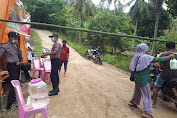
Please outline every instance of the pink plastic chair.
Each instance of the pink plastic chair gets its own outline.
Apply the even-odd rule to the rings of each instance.
[[[33,77],[34,79],[35,72],[38,71],[39,71],[39,73],[38,78],[42,78],[42,74],[44,70],[44,69],[41,64],[41,59],[37,57],[33,59]]]
[[[24,100],[21,88],[19,81],[20,80],[12,80],[11,82],[13,86],[15,89],[16,97],[18,104],[19,118],[29,118],[30,116],[30,115],[38,113],[42,113],[44,114],[44,118],[48,118],[47,106],[41,108],[35,109],[29,109],[31,110],[27,109],[26,105],[27,106],[24,101]]]
[[[43,77],[43,82],[45,79],[45,77],[49,76],[50,79],[51,70],[51,60],[50,59],[46,59],[44,60],[43,61],[44,72]],[[51,81],[52,80],[50,80],[50,81]]]

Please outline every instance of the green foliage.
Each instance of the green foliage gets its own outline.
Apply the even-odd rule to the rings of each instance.
[[[150,13],[148,8],[148,4],[143,0],[136,0],[135,4],[132,6],[129,12],[129,14],[134,22],[136,22],[136,20],[140,22],[143,20],[145,12],[148,16]]]
[[[154,32],[156,19],[156,12],[154,8],[153,10],[153,6],[149,5],[150,15],[150,17],[148,14],[144,13],[145,16],[143,21],[139,22],[138,25],[138,30],[137,32],[138,36],[148,37],[152,38],[154,36]],[[158,27],[158,34],[157,32],[158,36],[157,34],[158,37],[164,34],[164,29],[165,31],[168,27],[170,23],[170,19],[168,14],[166,10],[162,9],[161,12],[160,17],[159,21],[160,20]]]
[[[133,55],[117,54],[117,56],[114,56],[107,54],[103,56],[104,61],[117,67],[129,72],[131,70],[129,68],[131,60],[133,57]]]
[[[123,16],[116,15],[112,12],[108,13],[108,12],[97,13],[93,18],[90,19],[88,29],[100,31],[106,32],[117,33],[121,33],[132,34],[133,30],[133,25],[131,25],[128,21],[128,17],[125,15],[121,15]],[[105,36],[98,34],[88,33],[87,37],[89,44],[90,45],[94,48],[100,46],[102,52],[105,52],[105,46],[113,46],[115,50],[114,51],[115,53],[117,48],[121,50],[122,50],[123,45],[121,46],[120,46],[123,41],[121,43],[122,38],[120,37]],[[124,44],[128,44],[128,42],[124,42]]]
[[[85,22],[82,20],[86,20],[91,16],[95,15],[96,11],[95,7],[91,0],[75,0],[74,4],[73,5],[73,14],[79,18],[80,20],[80,26],[82,27],[83,26],[83,22]]]
[[[39,57],[43,54],[42,43],[42,42],[38,34],[39,33],[37,33],[33,30],[31,30],[31,33],[33,37],[34,43],[34,45],[33,46],[36,53],[36,56]]]
[[[176,17],[177,15],[177,0],[165,0],[165,2],[167,6],[168,9],[167,9],[170,14],[174,17]]]
[[[26,0],[24,1],[26,8],[27,6],[27,11],[29,11],[30,12],[32,21],[36,22],[49,23],[65,26],[66,25],[66,21],[67,17],[65,6],[63,0],[41,0],[43,1],[39,0]],[[45,27],[37,26],[39,27],[37,28],[47,28]],[[48,26],[47,29],[49,29]]]

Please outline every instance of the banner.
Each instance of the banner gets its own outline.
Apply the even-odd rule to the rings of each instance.
[[[19,21],[26,22],[30,22],[30,15],[25,11],[23,3],[19,0],[17,0],[14,5],[10,13],[9,21],[10,20]],[[8,23],[7,24],[6,29],[12,30],[19,33],[20,34],[27,36],[31,35],[30,34],[30,25],[26,24],[9,23]]]

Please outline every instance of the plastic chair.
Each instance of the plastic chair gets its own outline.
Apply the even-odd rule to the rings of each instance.
[[[30,116],[30,115],[38,113],[42,113],[44,114],[44,118],[48,118],[47,106],[41,108],[35,109],[28,109],[26,104],[25,104],[21,88],[19,81],[20,80],[12,80],[11,83],[15,89],[16,97],[18,104],[19,118],[29,118]]]
[[[38,58],[34,58],[33,61],[33,77],[34,79],[35,72],[38,71],[39,71],[39,73],[38,78],[42,78],[42,74],[44,70],[44,69],[41,64],[41,59],[37,57]]]
[[[45,59],[44,61],[43,59],[44,72],[43,77],[43,81],[44,81],[46,76],[47,76],[48,74],[50,79],[51,70],[51,60],[49,59]],[[50,81],[51,81],[52,80],[50,80]]]

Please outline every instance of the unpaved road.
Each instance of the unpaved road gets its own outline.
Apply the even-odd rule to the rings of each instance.
[[[60,91],[58,95],[50,97],[51,100],[48,106],[48,110],[49,118],[140,118],[143,111],[142,103],[138,108],[130,108],[127,104],[131,97],[133,92],[134,83],[129,81],[129,77],[126,73],[119,69],[108,64],[104,63],[101,65],[94,64],[93,62],[84,58],[78,54],[75,50],[70,47],[70,57],[68,65],[68,70],[65,76],[63,73],[63,66],[60,76],[60,86],[59,84]],[[160,99],[158,102],[157,108],[153,110],[153,114],[155,118],[177,118],[177,110],[173,104],[162,102]],[[53,33],[45,30],[35,30],[39,35],[41,37],[43,46],[50,49],[52,45],[52,41],[47,37]],[[48,81],[48,89],[51,90],[52,88]],[[44,117],[39,115],[38,117]],[[61,38],[60,41],[61,43]]]

